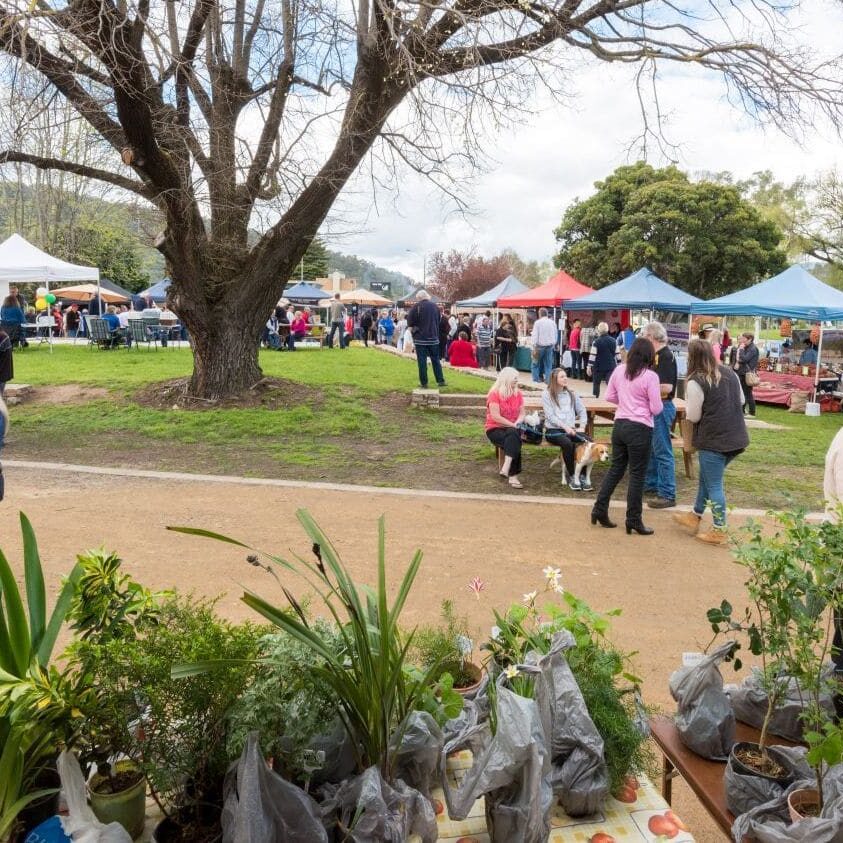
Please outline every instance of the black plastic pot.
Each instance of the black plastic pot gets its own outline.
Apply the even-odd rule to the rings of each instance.
[[[193,824],[197,813],[191,809],[183,809],[171,817],[165,817],[155,828],[153,835],[153,843],[183,843],[187,841],[194,843],[217,843],[222,840],[222,830],[219,821],[221,814],[218,807],[214,818],[209,811],[202,811],[201,824],[197,828]]]
[[[56,766],[50,766],[42,769],[35,779],[31,789],[32,791],[50,788],[55,788],[56,792],[29,803],[18,815],[18,821],[22,829],[19,838],[22,842],[29,832],[58,812],[58,793],[61,783]]]
[[[751,748],[760,752],[760,746],[754,743],[746,742],[738,742],[733,745],[730,755],[730,762],[735,770],[743,775],[756,776],[774,782],[783,788],[787,788],[794,780],[794,775],[792,771],[780,777],[773,776],[765,774],[753,767],[748,766],[741,761],[735,752],[743,748]],[[767,747],[766,753],[786,769],[790,771],[790,763],[786,756],[778,752],[775,747]]]

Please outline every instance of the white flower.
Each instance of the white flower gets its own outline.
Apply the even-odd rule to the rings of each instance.
[[[491,636],[492,640],[497,641],[501,641],[501,628],[495,624],[491,629]]]
[[[547,580],[552,583],[558,580],[561,576],[561,570],[550,566],[548,566],[543,569],[543,573]]]
[[[523,595],[522,599],[525,605],[531,605],[534,603],[537,596],[537,592],[535,591],[530,592]]]
[[[507,679],[513,680],[518,674],[518,671],[517,667],[511,665],[505,669],[504,673]]]
[[[473,641],[465,635],[460,634],[456,636],[456,645],[462,657],[465,658],[471,655],[473,650]]]
[[[560,595],[564,594],[564,588],[560,582],[557,579],[552,585],[553,590]]]

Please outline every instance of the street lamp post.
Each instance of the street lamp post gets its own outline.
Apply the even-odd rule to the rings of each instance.
[[[423,265],[423,269],[421,281],[421,285],[423,289],[426,289],[426,264],[427,252],[425,251],[422,255]],[[405,249],[405,251],[418,257],[418,252],[410,249]]]

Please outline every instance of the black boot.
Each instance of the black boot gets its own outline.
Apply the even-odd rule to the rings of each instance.
[[[645,526],[642,520],[639,519],[633,522],[626,521],[626,531],[627,535],[631,534],[633,531],[641,535],[653,535],[654,530]]]
[[[603,528],[614,528],[618,525],[610,520],[606,512],[600,512],[594,509],[591,511],[591,524],[595,525],[599,523]]]

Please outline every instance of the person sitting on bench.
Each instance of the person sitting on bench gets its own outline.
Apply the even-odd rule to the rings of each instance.
[[[567,374],[563,368],[554,368],[551,373],[549,383],[542,396],[542,403],[545,419],[545,438],[548,443],[559,446],[565,465],[570,489],[574,491],[590,491],[591,487],[582,486],[574,482],[575,472],[575,445],[582,440],[576,429],[577,424],[584,430],[587,420],[586,410],[581,398],[569,389]]]
[[[486,434],[491,443],[504,450],[505,458],[499,472],[502,478],[507,478],[511,487],[518,489],[523,488],[518,476],[521,471],[521,437],[517,426],[524,420],[525,412],[523,395],[520,390],[519,373],[515,368],[505,367],[499,374],[486,399],[487,411],[485,425]]]

